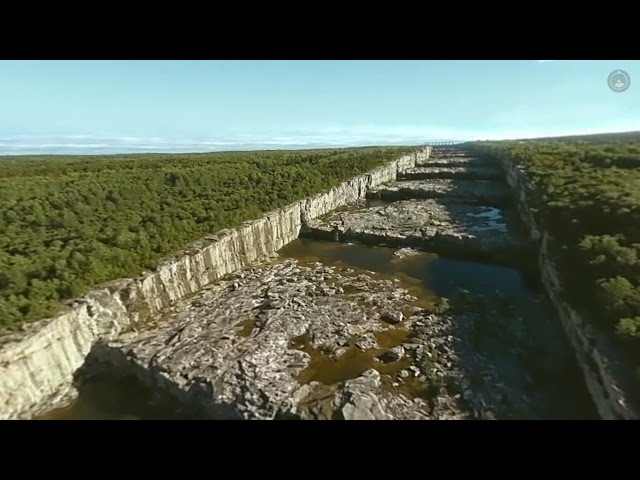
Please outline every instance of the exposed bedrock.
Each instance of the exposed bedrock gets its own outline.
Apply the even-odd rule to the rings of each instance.
[[[530,341],[518,317],[508,318],[489,309],[482,314],[467,305],[445,309],[425,302],[396,280],[390,280],[378,274],[319,264],[304,264],[288,259],[243,270],[175,305],[169,313],[171,319],[150,330],[95,346],[83,367],[75,374],[78,386],[97,380],[132,378],[156,393],[150,403],[170,405],[182,417],[221,419],[357,419],[544,418],[549,414],[525,366]]]
[[[501,169],[501,165],[498,161],[492,160],[481,159],[477,157],[461,155],[451,155],[441,156],[439,155],[417,162],[416,167],[461,167],[474,166],[483,167],[491,169]]]
[[[491,166],[479,165],[475,163],[469,163],[468,165],[460,166],[448,166],[418,167],[409,169],[402,172],[398,177],[399,180],[413,180],[428,179],[447,178],[476,180],[481,180],[498,179],[503,177],[503,172],[499,165]]]
[[[181,253],[159,265],[155,271],[145,273],[140,278],[119,280],[98,288],[69,305],[61,315],[26,326],[23,332],[3,337],[0,341],[0,418],[29,418],[65,399],[72,393],[71,384],[73,371],[80,367],[95,341],[114,339],[133,323],[158,315],[163,309],[228,274],[250,264],[264,259],[297,237],[304,222],[365,197],[367,189],[396,179],[398,173],[429,157],[429,148],[400,158],[377,169],[344,182],[328,191],[300,201],[269,213],[259,219],[246,222],[237,228],[219,232],[191,245]]]
[[[416,180],[390,183],[369,189],[367,193],[367,198],[386,200],[390,201],[410,199],[443,198],[453,201],[472,203],[482,203],[488,205],[502,205],[512,202],[512,196],[510,190],[503,182],[492,180],[474,180],[432,179],[430,180]]]
[[[363,202],[348,211],[335,212],[310,222],[301,234],[321,239],[398,247],[414,247],[426,249],[436,253],[466,256],[479,256],[506,261],[530,251],[530,244],[510,233],[501,211],[497,208],[451,202],[440,199],[426,199],[422,200],[405,200],[379,206],[369,207]]]

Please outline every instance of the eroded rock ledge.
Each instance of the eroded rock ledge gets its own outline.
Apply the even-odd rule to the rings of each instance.
[[[420,167],[412,168],[402,172],[399,176],[399,180],[408,180],[431,179],[444,178],[467,179],[483,180],[492,179],[498,179],[503,176],[503,172],[499,165],[491,166],[469,162],[460,166],[448,166]]]
[[[500,260],[508,260],[528,251],[531,245],[510,232],[500,210],[496,208],[469,204],[460,204],[456,202],[442,199],[426,199],[422,200],[405,200],[374,207],[368,206],[366,202],[360,202],[348,210],[331,213],[308,223],[303,235],[334,241],[354,241],[374,245],[384,245],[396,247],[420,247],[438,253],[467,256],[475,255]]]
[[[505,182],[492,180],[474,180],[433,179],[429,180],[413,180],[382,185],[371,189],[367,193],[367,198],[380,199],[390,201],[412,199],[443,198],[453,201],[472,203],[480,203],[493,206],[505,204],[512,201],[511,193]]]
[[[416,167],[460,167],[472,165],[478,165],[487,167],[501,169],[499,162],[479,158],[470,156],[467,154],[462,153],[458,155],[439,155],[436,157],[426,159],[417,163]]]

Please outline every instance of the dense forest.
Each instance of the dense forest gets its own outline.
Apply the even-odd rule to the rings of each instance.
[[[0,330],[17,327],[24,322],[40,319],[54,314],[62,301],[81,295],[93,286],[111,279],[136,276],[146,269],[152,269],[161,258],[177,252],[189,243],[221,229],[231,227],[273,209],[334,186],[346,179],[367,171],[415,149],[411,147],[376,148],[376,147],[334,150],[236,152],[172,155],[63,156],[0,157]]]
[[[535,218],[554,239],[550,245],[568,294],[575,305],[591,313],[593,317],[636,361],[640,361],[640,255],[640,133],[628,133],[522,141],[496,142],[479,142],[471,146],[491,155],[510,155],[525,168],[528,194]]]

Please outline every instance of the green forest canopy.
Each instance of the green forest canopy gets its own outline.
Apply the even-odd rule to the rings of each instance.
[[[640,240],[640,132],[631,133],[516,141],[474,143],[472,147],[490,155],[510,155],[525,169],[527,180],[527,192],[535,218],[554,239],[550,246],[556,259],[565,289],[575,305],[591,313],[593,317],[636,361],[640,361]]]
[[[97,284],[113,279],[137,276],[145,269],[153,269],[160,259],[177,252],[192,241],[327,189],[346,179],[370,170],[401,155],[415,151],[414,147],[366,147],[352,149],[206,153],[200,154],[89,156],[42,156],[0,157],[0,331],[53,315],[60,307],[60,302],[81,295]]]

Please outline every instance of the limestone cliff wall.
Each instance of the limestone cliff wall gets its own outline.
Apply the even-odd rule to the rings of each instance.
[[[535,211],[529,207],[525,187],[526,173],[522,167],[517,166],[512,157],[504,156],[500,158],[505,170],[506,179],[516,197],[516,204],[522,220],[528,229],[531,237],[540,243],[538,262],[542,281],[548,294],[555,306],[565,331],[574,349],[588,388],[601,417],[605,419],[635,419],[639,418],[636,402],[632,397],[632,391],[629,367],[625,366],[609,339],[595,328],[583,312],[579,312],[564,299],[562,283],[548,248],[549,235],[537,224],[534,215]]]
[[[3,339],[0,348],[0,419],[27,418],[70,395],[73,374],[82,364],[95,341],[113,339],[134,322],[156,315],[171,304],[197,291],[204,286],[240,268],[268,257],[298,236],[303,222],[364,197],[368,188],[396,179],[399,172],[416,166],[416,162],[428,158],[430,151],[428,147],[413,154],[404,156],[372,171],[344,182],[328,191],[271,212],[256,220],[246,222],[237,228],[220,232],[191,245],[180,254],[161,263],[155,271],[143,274],[140,278],[118,280],[102,286],[78,300],[62,315],[29,325],[24,333]]]

